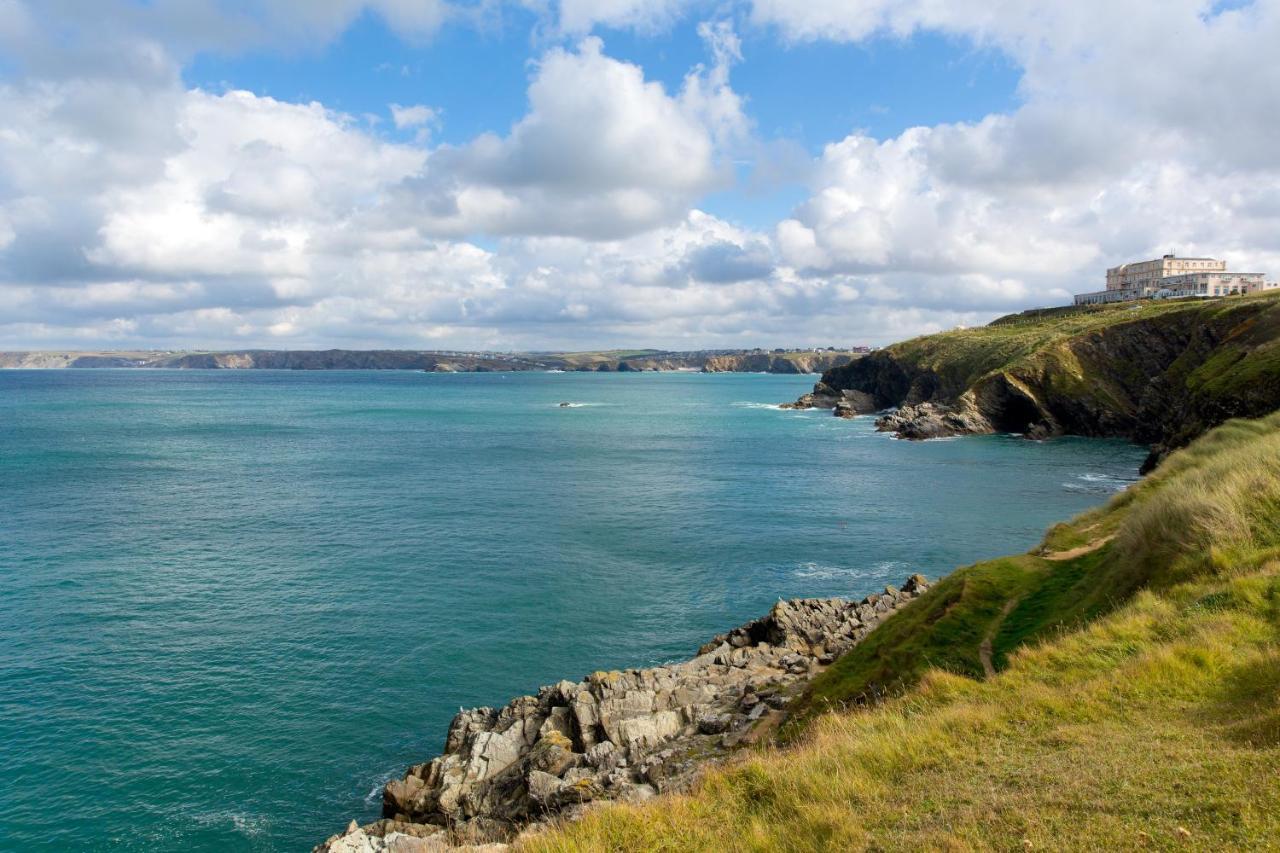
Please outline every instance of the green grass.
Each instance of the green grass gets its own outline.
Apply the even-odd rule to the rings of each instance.
[[[982,565],[981,571],[958,572],[940,581],[921,602],[886,622],[814,681],[793,709],[782,735],[784,740],[792,740],[817,713],[868,703],[916,684],[929,669],[936,668],[977,677],[983,673],[978,651],[990,624],[997,619],[1010,596],[1025,594],[1035,582],[1039,561],[1029,556],[1002,558]]]
[[[985,562],[958,571],[888,621],[814,682],[785,746],[745,752],[741,760],[709,774],[694,792],[638,806],[607,805],[578,822],[522,841],[519,848],[543,851],[612,850],[1267,849],[1280,847],[1280,561],[1280,417],[1278,413],[1261,420],[1228,422],[1167,459],[1156,472],[1102,508],[1051,530],[1037,552]],[[997,675],[984,678],[978,650],[992,636]]]

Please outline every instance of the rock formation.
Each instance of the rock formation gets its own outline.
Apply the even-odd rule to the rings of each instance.
[[[502,709],[482,708],[460,711],[449,727],[443,754],[410,770],[384,788],[383,819],[359,828],[355,823],[316,848],[319,853],[394,852],[440,850],[451,844],[481,844],[506,841],[521,831],[557,815],[571,817],[593,800],[639,801],[688,786],[701,768],[718,760],[747,738],[761,718],[781,715],[789,700],[815,672],[855,645],[885,617],[929,589],[924,577],[915,574],[903,585],[855,602],[837,598],[779,601],[767,615],[714,638],[687,662],[654,668],[593,673],[581,682],[562,681],[513,700]]]
[[[977,434],[993,432],[991,425],[980,413],[964,408],[958,409],[944,405],[926,402],[913,405],[906,405],[877,419],[875,428],[879,431],[893,432],[900,438],[918,440],[965,434]]]
[[[785,409],[817,409],[821,408],[832,409],[835,416],[845,418],[852,418],[862,414],[868,414],[877,411],[875,400],[872,396],[856,389],[846,389],[838,390],[821,381],[815,385],[813,392],[803,395],[793,403],[784,403],[779,407]]]

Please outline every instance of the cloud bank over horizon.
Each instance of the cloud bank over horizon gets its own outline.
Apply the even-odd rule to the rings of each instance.
[[[1226,257],[1234,269],[1280,274],[1280,65],[1267,59],[1280,37],[1280,0],[1229,3],[1188,0],[1082,0],[1072,3],[887,0],[757,0],[729,5],[677,0],[468,4],[413,0],[107,0],[94,4],[0,0],[0,343],[0,349],[326,347],[517,349],[650,345],[674,348],[879,343],[1068,299],[1071,292],[1097,288],[1105,266],[1169,250]],[[1009,109],[880,134],[850,125],[839,138],[790,140],[762,127],[753,99],[750,44],[779,43],[783,58],[810,50],[867,51],[934,38],[1003,57],[1018,71]],[[386,99],[380,115],[356,114],[324,100],[275,97],[241,79],[217,89],[189,84],[183,72],[201,55],[276,56],[323,52],[368,21],[416,51],[431,52],[454,32],[520,31],[529,56],[516,120],[461,139],[445,135],[454,114],[429,99]],[[765,223],[727,213],[761,188],[790,187],[795,197]],[[697,35],[701,55],[674,76],[663,76],[665,39],[682,27]]]

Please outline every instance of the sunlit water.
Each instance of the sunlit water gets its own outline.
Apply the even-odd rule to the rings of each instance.
[[[1034,546],[1046,526],[1102,501],[1133,478],[1144,451],[1124,443],[1069,439],[1037,444],[1004,435],[912,444],[876,434],[870,418],[842,422],[825,412],[792,413],[767,406],[807,391],[814,377],[743,375],[457,374],[330,372],[9,371],[0,379],[0,849],[304,850],[354,818],[373,819],[384,780],[439,751],[447,722],[459,706],[498,703],[538,685],[604,668],[646,665],[686,657],[711,635],[763,613],[777,597],[863,595],[918,570],[936,577],[961,564]]]

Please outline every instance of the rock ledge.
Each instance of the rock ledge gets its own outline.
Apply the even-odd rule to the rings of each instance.
[[[862,640],[883,619],[929,589],[926,579],[917,573],[899,589],[892,587],[856,602],[837,598],[778,601],[767,615],[713,638],[689,661],[655,668],[593,673],[581,682],[562,681],[515,699],[502,709],[482,708],[460,711],[449,727],[442,756],[415,766],[385,787],[381,820],[360,827],[355,822],[313,849],[318,853],[418,853],[449,849],[495,850],[521,832],[536,831],[553,817],[573,818],[597,800],[643,801],[658,794],[687,788],[701,769],[719,761],[769,723],[779,722],[789,701],[816,672]]]

